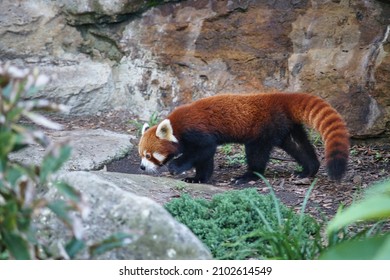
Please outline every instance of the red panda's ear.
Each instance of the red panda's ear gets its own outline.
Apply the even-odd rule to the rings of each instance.
[[[173,129],[171,123],[169,119],[165,119],[159,124],[156,130],[156,135],[158,138],[167,140],[173,142],[178,142],[177,138],[173,135]]]
[[[141,135],[144,135],[145,131],[149,128],[149,124],[147,123],[145,123],[142,128]]]

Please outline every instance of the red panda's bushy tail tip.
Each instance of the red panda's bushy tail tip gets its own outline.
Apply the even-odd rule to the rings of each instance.
[[[344,153],[346,152],[340,151],[334,151],[332,155],[327,159],[326,168],[327,166],[327,172],[331,180],[340,181],[345,173],[347,169],[348,155]]]

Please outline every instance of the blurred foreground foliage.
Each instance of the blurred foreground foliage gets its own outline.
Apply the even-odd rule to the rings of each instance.
[[[88,246],[83,237],[82,219],[87,217],[89,209],[82,196],[77,190],[64,182],[53,180],[53,174],[60,169],[63,164],[70,156],[71,148],[67,143],[51,143],[50,139],[39,129],[20,125],[20,119],[25,118],[39,127],[59,130],[62,126],[41,115],[38,111],[55,112],[65,112],[67,107],[42,99],[28,99],[49,82],[49,77],[39,73],[38,69],[19,69],[8,64],[0,65],[0,259],[72,259],[83,250],[87,251],[87,258],[92,258],[110,249],[123,246],[130,236],[123,234],[114,234],[105,240]],[[53,250],[39,240],[33,221],[43,209],[49,209],[65,224],[69,231],[69,239],[66,244],[58,244],[57,250]],[[38,144],[46,149],[46,153],[41,163],[37,165],[28,165],[9,161],[9,154],[24,148],[31,144]],[[42,196],[38,195],[39,191],[49,187],[56,188],[63,196],[64,200],[49,201]]]
[[[326,228],[326,233],[328,237],[328,246],[321,255],[319,259],[352,259],[375,260],[383,259],[390,260],[390,234],[389,230],[390,216],[390,179],[376,184],[366,190],[364,197],[345,209],[341,208],[332,220],[328,224]],[[358,226],[359,230],[353,234],[348,234],[348,229],[352,226]]]

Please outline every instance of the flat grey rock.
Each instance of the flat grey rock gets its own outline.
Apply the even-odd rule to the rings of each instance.
[[[48,137],[55,143],[60,143],[68,140],[72,148],[71,157],[64,165],[60,171],[85,170],[94,170],[102,168],[106,164],[116,159],[122,158],[131,150],[133,146],[130,142],[132,136],[100,129],[94,130],[55,131],[47,133]],[[10,155],[11,160],[24,164],[39,164],[42,160],[45,154],[45,149],[36,144]]]

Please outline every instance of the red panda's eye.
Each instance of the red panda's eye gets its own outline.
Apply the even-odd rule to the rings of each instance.
[[[146,158],[149,159],[151,158],[151,155],[150,154],[146,154]]]

